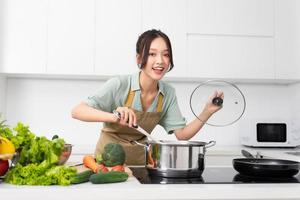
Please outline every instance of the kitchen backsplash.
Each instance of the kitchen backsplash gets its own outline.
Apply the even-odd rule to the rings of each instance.
[[[5,110],[5,101],[6,97],[5,99],[6,83],[6,78],[2,75],[0,73],[0,113]]]
[[[292,117],[293,118],[299,121],[296,123],[300,123],[299,114],[300,116],[300,108],[299,104],[300,100],[300,83],[296,84],[294,84],[289,87],[289,91],[290,97],[289,95],[290,99],[289,98],[288,103]]]
[[[10,125],[14,125],[19,121],[29,125],[32,131],[38,135],[44,135],[50,138],[53,134],[57,134],[66,139],[66,141],[75,145],[95,145],[98,139],[102,125],[101,123],[89,123],[76,120],[71,118],[71,111],[72,107],[84,100],[89,94],[93,94],[105,81],[85,80],[43,79],[35,78],[7,78],[6,85],[6,93],[4,88],[5,82],[3,78],[0,85],[1,93],[0,104]],[[246,110],[243,117],[240,120],[246,120],[250,118],[272,118],[276,117],[289,118],[299,118],[300,109],[300,105],[294,102],[300,102],[300,94],[295,91],[300,91],[300,84],[289,85],[271,84],[253,84],[239,83],[238,85],[244,94],[246,99]],[[212,140],[216,140],[218,145],[239,145],[239,134],[243,129],[239,120],[236,124],[225,127],[214,127],[206,125],[193,139],[207,141]],[[190,95],[199,82],[177,82],[171,81],[170,83],[175,87],[180,107],[183,114],[189,123],[194,118],[189,105],[189,101]],[[160,127],[156,127],[152,133],[157,137],[163,139],[175,139],[175,135],[169,135]],[[5,98],[1,95],[5,94]]]

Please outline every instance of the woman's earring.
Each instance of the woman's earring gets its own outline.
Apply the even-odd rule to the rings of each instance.
[[[138,68],[141,69],[141,64],[138,64]]]

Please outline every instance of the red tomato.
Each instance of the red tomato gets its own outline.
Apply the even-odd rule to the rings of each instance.
[[[111,170],[112,171],[119,171],[124,172],[125,170],[124,165],[115,165],[117,166],[113,166]]]
[[[9,164],[8,160],[0,160],[0,176],[4,176],[8,170],[9,168]]]
[[[106,168],[103,164],[99,164],[98,168],[98,172],[100,172],[105,173],[109,171],[107,167]]]
[[[61,154],[65,157],[67,157],[72,153],[70,152],[64,152]]]

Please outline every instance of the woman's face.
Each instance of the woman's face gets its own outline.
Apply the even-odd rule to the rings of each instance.
[[[158,80],[162,79],[165,74],[168,70],[169,69],[170,61],[169,53],[167,45],[163,38],[159,37],[153,40],[150,46],[148,59],[146,64],[143,68],[142,71],[145,73],[154,80]]]

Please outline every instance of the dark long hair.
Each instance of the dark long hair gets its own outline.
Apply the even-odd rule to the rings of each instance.
[[[152,42],[155,38],[161,37],[166,43],[168,49],[170,61],[170,66],[169,71],[174,67],[171,43],[167,35],[161,31],[159,30],[154,29],[146,31],[140,35],[136,44],[136,53],[141,56],[141,63],[140,68],[143,68],[146,64],[148,59],[150,46]]]

